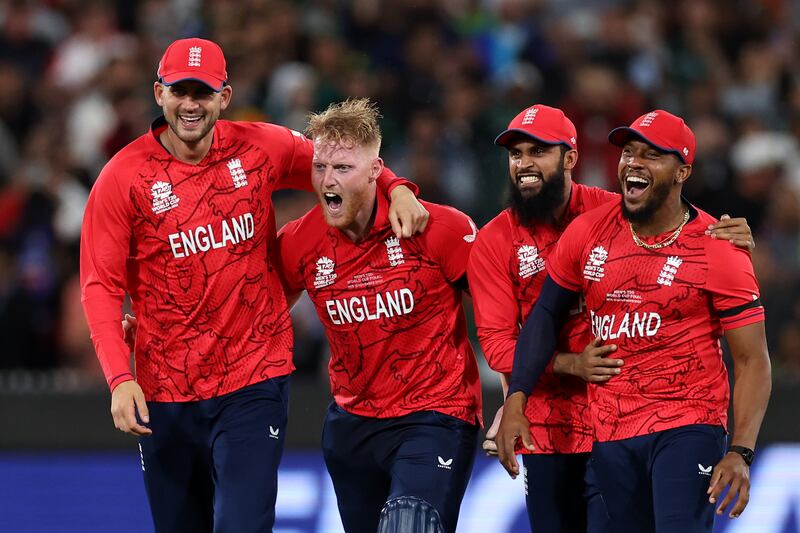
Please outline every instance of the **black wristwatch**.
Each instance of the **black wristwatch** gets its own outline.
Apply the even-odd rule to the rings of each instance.
[[[729,454],[731,452],[739,454],[743,459],[748,466],[750,466],[754,460],[755,454],[753,450],[749,448],[743,446],[731,445],[728,450]]]

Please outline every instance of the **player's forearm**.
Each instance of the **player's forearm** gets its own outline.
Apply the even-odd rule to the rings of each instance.
[[[509,396],[517,392],[522,392],[525,396],[529,396],[540,375],[545,371],[557,348],[558,334],[563,318],[578,295],[561,287],[548,277],[545,282],[536,305],[530,314],[520,332],[516,346],[511,382],[509,388]]]
[[[768,356],[764,354],[757,357],[752,357],[745,360],[735,361],[734,366],[734,391],[733,404],[734,420],[732,444],[747,447],[753,449],[766,411],[771,391],[771,368]]]
[[[478,326],[477,331],[478,339],[489,367],[496,372],[510,375],[513,367],[514,352],[518,335],[519,327],[515,324],[512,328],[494,328]]]
[[[419,194],[419,188],[413,183],[405,178],[399,177],[392,171],[388,168],[384,167],[381,173],[378,177],[376,183],[378,190],[388,198],[393,200],[395,194],[403,194],[402,189],[397,190],[400,187],[406,187],[409,192],[416,196]]]
[[[82,302],[93,345],[108,385],[112,391],[119,383],[133,378],[130,362],[130,352],[123,339],[121,323],[123,295],[107,294],[98,284],[88,283],[82,287],[83,296]]]

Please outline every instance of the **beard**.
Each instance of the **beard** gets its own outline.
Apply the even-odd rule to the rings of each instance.
[[[514,181],[510,181],[507,196],[507,204],[522,226],[530,227],[536,224],[547,224],[555,226],[559,225],[555,214],[565,201],[565,179],[563,159],[558,168],[546,179],[542,178],[542,187],[536,195],[526,196],[522,194]]]
[[[650,196],[644,204],[636,210],[632,210],[628,208],[625,202],[624,195],[622,196],[621,201],[622,213],[625,219],[632,223],[639,224],[645,224],[651,222],[656,212],[665,202],[670,193],[671,187],[669,183],[663,182],[659,184],[653,184]]]

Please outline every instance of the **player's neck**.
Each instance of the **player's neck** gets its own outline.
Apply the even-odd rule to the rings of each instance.
[[[214,129],[197,142],[191,143],[186,143],[177,137],[169,126],[158,136],[161,143],[170,154],[177,159],[183,162],[194,165],[198,164],[207,154],[210,150],[213,140]]]
[[[650,237],[662,234],[675,229],[683,223],[687,208],[683,203],[682,198],[678,195],[674,198],[669,198],[655,211],[653,215],[648,221],[640,222],[631,222],[632,229],[641,237]]]
[[[377,199],[374,193],[364,203],[351,224],[341,230],[349,238],[354,242],[358,242],[362,240],[368,235],[374,224],[377,210]]]

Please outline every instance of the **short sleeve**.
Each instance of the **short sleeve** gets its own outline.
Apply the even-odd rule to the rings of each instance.
[[[727,242],[709,239],[706,249],[708,265],[706,288],[711,295],[714,308],[718,314],[724,330],[734,329],[762,321],[765,317],[764,309],[760,299],[760,292],[749,254],[744,250],[736,247]]]

